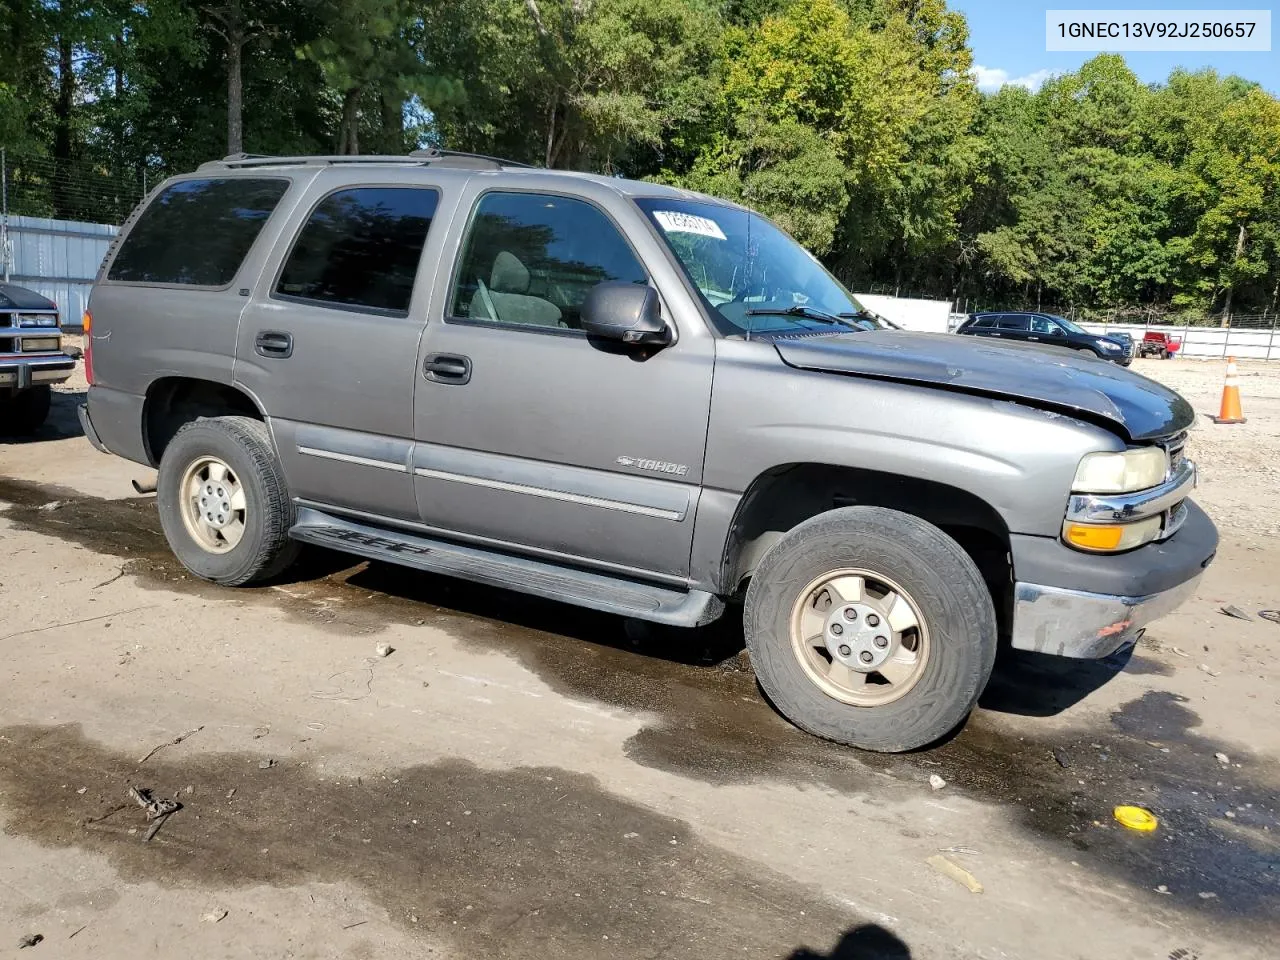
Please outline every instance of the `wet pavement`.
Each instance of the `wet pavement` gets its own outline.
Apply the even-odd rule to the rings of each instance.
[[[880,757],[825,743],[792,728],[771,709],[753,680],[734,618],[698,632],[656,628],[517,595],[316,551],[276,585],[233,592],[239,602],[269,604],[306,623],[347,636],[377,634],[390,623],[437,626],[474,644],[515,657],[556,691],[651,717],[623,746],[633,762],[713,784],[788,782],[888,805],[942,772],[951,791],[1001,807],[1012,826],[1085,869],[1124,885],[1130,898],[1273,936],[1280,932],[1280,764],[1216,741],[1186,697],[1156,688],[1121,706],[1102,724],[1055,730],[1051,736],[1020,735],[1021,718],[1058,715],[1122,672],[1142,674],[1158,687],[1169,668],[1144,655],[1083,664],[1009,652],[1002,657],[979,712],[947,742],[914,754]],[[547,768],[489,774],[459,763],[387,772],[387,781],[351,785],[300,769],[257,771],[247,757],[221,756],[173,770],[156,762],[150,781],[207,798],[230,782],[246,785],[232,802],[174,818],[164,831],[188,855],[199,855],[229,882],[285,883],[302,876],[327,877],[333,854],[398,916],[467,917],[467,951],[488,949],[503,930],[524,929],[550,953],[586,957],[590,944],[571,936],[576,916],[487,909],[485,891],[501,889],[503,865],[515,857],[527,870],[562,872],[521,882],[565,884],[582,877],[582,907],[616,918],[617,937],[635,943],[643,929],[679,929],[707,942],[732,943],[732,931],[681,911],[681,877],[714,887],[717,897],[758,889],[762,910],[787,902],[787,890],[720,853],[699,847],[682,826],[603,793],[586,778]],[[232,592],[190,578],[168,552],[151,499],[100,500],[18,481],[0,480],[7,522],[118,558],[140,585],[225,600]],[[49,749],[74,760],[72,768],[122,784],[131,774],[129,759],[105,753],[70,728],[5,730],[0,741],[0,782],[18,814],[8,829],[46,843],[86,844],[115,858],[126,872],[139,854],[120,850],[114,816],[85,834],[81,822],[116,797],[76,796],[73,772],[53,776],[70,792],[41,798]],[[604,854],[602,823],[614,834],[638,833],[632,897],[621,904],[595,902],[593,844]],[[477,860],[466,885],[411,904],[396,892],[465,857]],[[450,796],[475,795],[467,821],[404,823],[414,809],[437,809],[440,783],[449,783]],[[1149,807],[1162,821],[1155,834],[1131,833],[1112,820],[1111,808],[1123,802]],[[808,926],[779,907],[777,947],[791,949],[835,919]],[[563,794],[570,816],[544,838],[532,818]],[[300,819],[330,826],[323,842],[296,825]],[[245,858],[257,835],[276,853]]]

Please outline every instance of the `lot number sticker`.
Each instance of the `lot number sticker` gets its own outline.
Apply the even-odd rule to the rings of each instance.
[[[727,239],[721,228],[715,221],[708,218],[686,213],[673,211],[655,211],[653,216],[662,228],[667,232],[689,233],[723,240]]]

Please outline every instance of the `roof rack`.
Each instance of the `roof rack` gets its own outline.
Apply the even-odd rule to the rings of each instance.
[[[480,154],[444,150],[435,147],[414,151],[407,155],[341,155],[277,156],[239,153],[201,164],[200,169],[215,167],[244,168],[262,166],[300,165],[321,163],[334,165],[345,164],[407,164],[478,169],[530,168],[530,165]]]
[[[410,157],[433,161],[438,165],[480,168],[532,168],[533,165],[482,154],[448,150],[434,147],[411,151]]]

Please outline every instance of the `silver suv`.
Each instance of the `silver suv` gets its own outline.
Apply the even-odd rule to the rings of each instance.
[[[738,205],[650,183],[520,167],[487,158],[432,152],[406,157],[231,157],[161,184],[128,221],[104,263],[90,302],[90,389],[81,422],[98,448],[158,468],[158,507],[170,546],[193,574],[227,585],[278,576],[303,542],[659,623],[698,627],[741,600],[748,648],[761,686],[784,716],[816,735],[872,750],[899,751],[934,742],[966,718],[986,683],[1002,636],[1015,647],[1082,659],[1111,655],[1187,596],[1216,551],[1217,531],[1189,498],[1196,472],[1182,449],[1193,411],[1179,395],[1115,365],[1063,350],[866,327],[855,299],[809,254],[768,220]]]

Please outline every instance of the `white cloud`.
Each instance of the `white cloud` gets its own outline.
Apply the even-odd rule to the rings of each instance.
[[[1041,69],[1017,78],[1010,78],[1006,70],[999,68],[989,68],[975,63],[971,71],[979,89],[984,92],[992,93],[1007,85],[1020,86],[1032,92],[1038,91],[1045,81],[1054,76],[1054,71],[1047,69]]]

